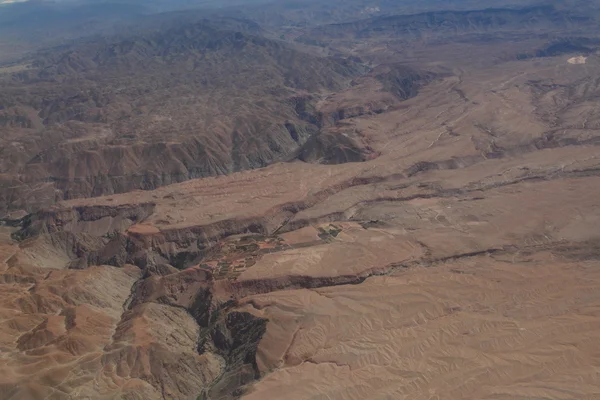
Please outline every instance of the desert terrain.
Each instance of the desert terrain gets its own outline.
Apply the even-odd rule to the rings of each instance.
[[[502,4],[494,8],[449,2],[390,9],[384,0],[377,8],[356,0],[341,14],[331,14],[309,1],[302,8],[253,4],[233,10],[216,10],[208,19],[173,28],[171,13],[157,15],[167,28],[76,41],[64,48],[35,52],[1,72],[0,201],[0,399],[257,399],[600,400],[600,220],[600,34],[594,1],[578,9],[574,2],[538,6]]]

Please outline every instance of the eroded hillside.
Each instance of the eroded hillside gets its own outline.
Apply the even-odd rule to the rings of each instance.
[[[600,67],[594,30],[581,37],[563,11],[542,9],[569,22],[556,28],[555,35],[530,35],[530,29],[551,29],[541,17],[523,31],[508,23],[484,25],[494,40],[484,40],[478,31],[485,19],[442,41],[428,24],[433,39],[399,37],[383,31],[351,48],[346,46],[357,25],[350,24],[342,37],[323,35],[347,61],[316,58],[336,81],[320,81],[311,73],[304,76],[324,91],[318,96],[284,83],[296,98],[311,98],[300,107],[294,102],[294,129],[283,128],[289,137],[303,123],[319,127],[290,152],[295,159],[256,169],[170,184],[166,181],[148,190],[58,201],[25,216],[6,219],[0,249],[0,344],[5,365],[0,367],[1,398],[252,399],[518,399],[594,399],[600,396],[598,333],[600,327],[599,256],[600,134],[596,103],[599,91]],[[292,51],[280,43],[226,33],[226,49],[242,40],[249,52],[258,47],[268,54]],[[92,76],[103,64],[102,51],[91,48],[88,67],[70,59],[67,75]],[[48,59],[53,85],[60,80],[60,60]],[[139,68],[141,75],[159,68],[170,56],[161,53],[158,63]],[[150,53],[161,47],[145,42],[127,47]],[[130,68],[128,52],[121,63],[109,64],[113,71]],[[487,10],[496,22],[513,12]],[[162,150],[148,160],[155,161],[168,152]],[[256,154],[244,147],[244,157]]]
[[[4,77],[0,121],[3,130],[2,147],[2,201],[4,209],[32,211],[61,199],[96,196],[140,189],[149,189],[194,178],[225,174],[245,169],[261,167],[290,157],[319,127],[318,116],[313,104],[320,94],[347,87],[352,79],[366,73],[366,67],[346,60],[317,57],[295,50],[284,43],[236,32],[219,31],[204,22],[144,37],[136,37],[105,43],[95,41],[58,52],[51,52],[38,56],[26,70]]]

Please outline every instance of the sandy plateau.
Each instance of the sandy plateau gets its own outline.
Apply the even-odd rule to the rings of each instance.
[[[369,156],[358,162],[330,164],[297,160],[222,176],[196,179],[143,191],[61,201],[0,228],[0,399],[87,399],[404,400],[600,400],[600,117],[597,101],[600,91],[600,59],[596,56],[570,58],[573,54],[518,59],[506,55],[513,46],[531,48],[535,38],[508,44],[502,40],[487,43],[434,41],[430,48],[402,52],[392,40],[374,40],[365,60],[384,63],[394,56],[432,76],[416,95],[401,101],[382,89],[386,84],[368,76],[341,91],[323,94],[317,106],[336,117],[327,135],[349,135],[366,148]]]

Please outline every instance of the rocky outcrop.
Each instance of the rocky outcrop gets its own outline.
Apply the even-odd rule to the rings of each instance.
[[[435,78],[435,74],[423,71],[418,71],[412,68],[401,65],[393,65],[381,68],[382,70],[375,75],[376,79],[381,82],[383,86],[383,90],[387,91],[391,93],[400,100],[405,100],[414,97],[418,94],[421,87],[430,82]]]
[[[41,211],[24,217],[21,222],[22,229],[14,236],[21,240],[45,234],[51,234],[61,232],[68,232],[74,234],[89,234],[97,237],[108,236],[116,232],[124,232],[129,226],[142,221],[153,213],[155,204],[151,203],[142,203],[144,204],[118,206],[114,207],[100,206],[65,208],[56,207]]]
[[[211,330],[211,340],[218,353],[223,356],[227,363],[227,367],[223,375],[209,390],[209,398],[232,399],[238,398],[244,391],[244,386],[254,381],[260,377],[256,359],[256,355],[259,343],[266,331],[267,319],[256,317],[249,313],[245,312],[231,311],[219,320]]]
[[[306,162],[315,162],[323,164],[339,164],[351,162],[361,162],[372,158],[374,151],[367,146],[365,146],[359,141],[341,133],[325,132],[311,138],[299,151],[297,158]]]
[[[199,332],[195,346],[200,355],[214,354],[222,358],[224,366],[220,376],[210,387],[205,387],[203,393],[211,398],[236,398],[242,386],[256,379],[259,373],[256,364],[256,353],[258,345],[266,328],[266,320],[254,316],[248,313],[236,311],[234,300],[223,301],[223,297],[228,295],[215,285],[211,272],[198,269],[189,269],[163,276],[150,276],[140,281],[134,289],[128,306],[129,310],[136,310],[149,304],[161,304],[177,309],[184,309],[195,320],[199,327]],[[234,298],[236,293],[231,293]]]

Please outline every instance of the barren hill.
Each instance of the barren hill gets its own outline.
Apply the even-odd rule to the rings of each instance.
[[[594,22],[593,17],[578,13],[574,10],[567,12],[558,10],[551,6],[534,6],[526,8],[492,8],[479,10],[453,11],[432,11],[418,14],[382,16],[345,23],[321,26],[310,31],[307,35],[301,36],[298,40],[308,42],[319,42],[326,38],[339,38],[351,36],[357,39],[381,36],[390,37],[427,38],[433,36],[438,37],[444,37],[472,32],[481,33],[492,32],[496,34],[506,31],[520,31],[527,30],[539,32],[546,31],[554,31],[566,27],[574,29],[580,29]]]
[[[117,41],[93,41],[58,52],[50,52],[36,57],[28,69],[3,77],[3,90],[0,99],[2,132],[1,161],[3,210],[23,209],[30,211],[59,199],[94,196],[156,187],[193,178],[215,175],[264,166],[288,157],[319,129],[314,103],[320,94],[347,87],[352,79],[364,73],[366,68],[351,61],[318,57],[295,50],[284,43],[232,31],[220,31],[204,22],[143,37],[132,37]]]
[[[481,36],[482,11],[473,11],[461,34],[451,35],[433,25],[422,25],[421,33],[439,37],[431,41],[395,34],[389,29],[359,40],[347,26],[342,39],[320,36],[340,58],[321,58],[280,42],[200,25],[182,28],[172,35],[103,42],[40,58],[33,69],[5,77],[3,99],[41,99],[28,105],[5,105],[5,146],[0,161],[22,180],[35,167],[42,178],[67,166],[69,180],[4,186],[11,205],[23,204],[37,211],[4,219],[0,232],[0,389],[0,399],[295,399],[592,400],[600,397],[600,297],[599,208],[600,184],[600,63],[597,26],[573,24],[572,10],[542,8],[524,29],[521,22],[497,23],[508,15],[531,15],[531,11],[485,10],[491,21]],[[173,179],[170,161],[179,161],[185,168],[206,158],[190,154],[192,143],[223,151],[232,167],[213,177]],[[125,185],[122,193],[103,194],[101,183],[116,182],[123,172],[150,170],[136,191]],[[291,146],[268,166],[242,171],[257,155],[264,160],[279,133]],[[153,117],[190,115],[194,111],[213,125],[188,125],[200,134],[182,135],[175,121]],[[77,182],[99,189],[68,196],[54,189]],[[112,167],[101,180],[72,179],[101,169],[109,158]],[[43,109],[44,99],[63,87],[74,92]],[[42,146],[51,139],[59,145],[29,154],[28,142]],[[237,126],[236,142],[231,135],[216,136],[217,127]],[[43,189],[57,196],[35,203]],[[80,95],[78,87],[94,88],[96,95]],[[272,131],[247,121],[271,122]],[[20,204],[17,189],[32,195]],[[564,22],[554,28],[545,15]],[[88,136],[67,136],[67,128]],[[216,80],[197,83],[205,73]],[[99,111],[103,120],[90,120]]]

